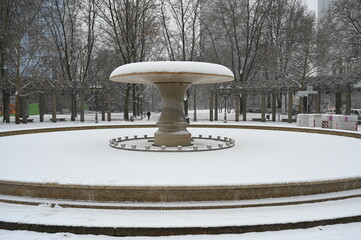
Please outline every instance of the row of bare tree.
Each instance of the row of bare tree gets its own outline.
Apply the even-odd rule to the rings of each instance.
[[[51,95],[53,118],[56,119],[56,97],[59,92],[70,95],[71,120],[75,120],[78,110],[80,114],[80,120],[84,122],[84,106],[92,97],[90,89],[95,83],[102,86],[102,93],[107,96],[107,106],[116,99],[124,99],[121,104],[125,120],[129,120],[131,107],[134,116],[138,113],[139,105],[154,93],[148,86],[140,85],[112,83],[107,79],[113,69],[120,65],[135,62],[155,60],[204,61],[222,64],[231,68],[235,75],[237,86],[252,82],[269,89],[270,83],[282,87],[296,84],[300,90],[306,89],[306,79],[317,72],[328,71],[338,65],[347,68],[343,72],[352,72],[360,62],[361,30],[361,3],[357,0],[347,0],[335,1],[326,17],[317,24],[315,14],[307,9],[301,0],[169,0],[35,0],[31,1],[11,0],[1,0],[0,9],[0,84],[3,101],[3,110],[6,122],[10,122],[9,113],[10,97],[14,92],[16,107],[16,122],[20,123],[20,106],[21,98],[35,94],[39,95],[39,103],[44,102],[44,95]],[[188,111],[188,101],[193,91],[194,110],[198,101],[208,101],[209,97],[198,98],[195,86],[186,93],[184,104],[186,115]],[[241,94],[240,105],[245,113],[247,94]],[[40,105],[42,115],[44,104]]]

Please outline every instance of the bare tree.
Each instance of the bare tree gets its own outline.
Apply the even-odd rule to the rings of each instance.
[[[317,65],[315,60],[316,56],[316,30],[315,17],[313,13],[308,11],[305,5],[298,0],[279,0],[275,2],[274,7],[267,18],[265,32],[266,37],[264,42],[265,46],[262,51],[263,57],[262,70],[265,80],[269,82],[274,82],[274,85],[281,85],[286,88],[292,86],[296,86],[299,90],[304,90],[306,86],[306,79],[310,77],[316,70]],[[281,106],[282,94],[279,99],[279,104]]]
[[[79,81],[80,93],[79,91],[80,103],[80,107],[81,121],[84,122],[84,108],[85,100],[84,91],[89,87],[88,84],[90,82],[94,79],[98,72],[90,70],[91,64],[93,60],[94,45],[96,38],[96,33],[95,26],[97,15],[96,4],[96,0],[86,0],[80,3],[80,7],[82,12],[82,19],[83,21],[82,25],[85,30],[82,35],[86,36],[86,40],[83,43],[82,49],[80,50],[79,57],[80,64],[77,73]]]
[[[214,18],[209,20],[202,20],[205,24],[203,25],[210,40],[208,45],[210,50],[215,53],[210,55],[216,56],[217,61],[221,61],[225,65],[229,66],[233,70],[237,84],[244,84],[253,80],[260,68],[262,60],[262,55],[260,55],[260,51],[263,46],[262,43],[264,36],[263,32],[266,19],[274,4],[275,0],[269,1],[264,1],[258,0],[254,1],[244,0],[229,0],[223,1],[219,0],[211,3],[209,7],[214,12],[207,18]],[[246,94],[242,94],[242,108],[244,113],[246,112]],[[214,31],[209,27],[215,27]],[[245,113],[242,118],[246,119]]]
[[[200,16],[201,0],[161,0],[160,15],[164,40],[164,44],[166,47],[166,54],[165,58],[174,61],[193,61],[200,58]],[[185,115],[188,116],[188,100],[191,93],[191,89],[188,89],[184,98],[184,107]]]
[[[10,107],[10,92],[12,88],[11,83],[7,75],[6,77],[6,72],[5,68],[7,64],[9,50],[12,39],[11,40],[12,35],[11,33],[12,23],[19,5],[20,1],[5,0],[1,0],[0,9],[0,75],[1,81],[0,83],[2,92],[3,100],[3,109],[4,119],[6,123],[10,123],[10,117],[9,113]]]
[[[25,96],[25,89],[31,85],[31,75],[29,69],[30,69],[38,64],[39,56],[38,52],[39,44],[39,29],[38,24],[39,12],[41,8],[42,1],[38,0],[30,3],[25,3],[21,1],[5,1],[1,8],[4,12],[4,21],[2,26],[1,47],[2,49],[1,64],[4,89],[8,88],[8,90],[4,92],[5,117],[7,121],[9,120],[8,111],[9,100],[8,102],[9,93],[8,91],[11,83],[10,79],[5,80],[5,72],[4,67],[6,63],[10,71],[7,73],[13,76],[15,88],[15,115],[16,123],[20,124],[20,116],[22,116],[25,124],[27,118],[26,113],[20,113],[20,101],[21,97]]]
[[[340,69],[343,73],[348,72],[352,72],[361,75],[360,66],[361,68],[361,2],[357,0],[340,0],[333,3],[330,9],[330,13],[331,21],[328,22],[328,24],[332,24],[333,34],[333,52],[335,57],[334,60],[338,62],[339,68],[342,67],[346,69]]]
[[[95,23],[96,17],[95,0],[84,0],[80,1],[72,0],[53,0],[46,3],[47,12],[44,15],[55,46],[61,69],[61,73],[64,80],[67,84],[70,91],[71,101],[71,120],[75,122],[76,112],[76,96],[80,91],[81,121],[84,121],[84,111],[83,107],[84,99],[84,90],[87,86],[86,82],[89,78],[89,67],[92,59],[95,37]]]
[[[361,2],[357,0],[342,0],[338,1],[333,1],[329,8],[325,13],[323,19],[321,19],[318,28],[318,47],[324,58],[328,60],[327,62],[322,62],[324,67],[320,68],[325,79],[328,79],[332,81],[322,81],[323,85],[335,93],[335,107],[336,113],[341,113],[341,100],[342,92],[346,90],[346,113],[349,114],[351,109],[351,92],[353,89],[353,84],[358,81],[361,74],[360,68],[361,66]],[[333,75],[332,79],[325,76],[327,76]]]
[[[117,59],[119,65],[135,62],[140,62],[146,60],[152,48],[156,38],[157,28],[157,23],[155,15],[156,4],[156,0],[103,0],[102,3],[98,8],[101,13],[101,17],[104,22],[102,30],[106,33],[106,39],[105,41],[114,47]],[[130,93],[133,89],[133,104],[135,101],[137,87],[135,85],[125,84],[124,88],[124,119],[128,121],[129,119],[129,109]],[[133,114],[135,114],[135,105],[133,105]]]

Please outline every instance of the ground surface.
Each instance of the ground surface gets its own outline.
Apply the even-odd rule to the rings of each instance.
[[[188,186],[261,184],[318,181],[357,177],[361,177],[361,163],[359,153],[360,139],[319,134],[261,130],[233,129],[208,129],[190,128],[191,133],[196,136],[200,135],[227,136],[236,140],[235,147],[223,150],[208,152],[178,153],[133,152],[116,149],[109,147],[109,139],[122,136],[145,135],[151,136],[156,130],[155,128],[143,128],[141,129],[121,129],[89,130],[32,134],[4,137],[0,138],[0,149],[2,153],[0,173],[0,180],[48,183],[96,185],[139,186]],[[17,157],[13,158],[15,152]]]
[[[212,184],[253,183],[269,181],[289,181],[329,179],[360,176],[361,168],[359,161],[359,152],[360,140],[350,138],[302,133],[273,132],[256,130],[228,130],[204,129],[189,129],[194,134],[208,134],[211,130],[213,135],[229,136],[235,138],[237,147],[219,152],[190,154],[188,159],[176,159],[174,154],[162,153],[147,156],[142,153],[121,152],[108,146],[110,138],[126,135],[143,134],[145,130],[151,133],[156,129],[121,129],[117,130],[96,130],[28,135],[0,138],[1,163],[0,178],[7,179],[46,182],[52,182],[89,184],[89,183],[137,185],[144,183],[158,185],[168,178],[167,184]],[[360,204],[358,199],[351,199],[323,205],[300,205],[296,207],[288,206],[292,212],[298,209],[301,213],[292,214],[282,206],[279,210],[267,213],[261,209],[244,218],[249,209],[225,211],[224,219],[230,223],[248,220],[257,223],[270,221],[275,217],[281,222],[293,217],[307,219],[307,214],[311,217],[331,217],[359,214]],[[133,239],[245,239],[326,239],[330,240],[341,239],[361,239],[361,223],[351,223],[342,225],[324,226],[308,229],[233,235],[164,237],[160,238],[130,238]],[[56,207],[40,206],[23,209],[19,206],[5,208],[0,212],[10,211],[7,216],[12,216],[26,222],[47,222],[69,212],[73,215],[74,211]],[[20,231],[10,231],[0,230],[0,240],[71,239],[116,239],[111,237],[67,234],[50,234]],[[93,115],[89,115],[85,123],[67,121],[62,123],[39,123],[35,117],[35,122],[24,125],[0,124],[0,131],[19,129],[93,125]],[[197,220],[199,224],[219,224],[219,210],[202,213],[184,211],[175,220],[177,224],[190,224],[189,219]],[[145,225],[154,224],[147,213],[119,211],[119,215],[126,222],[141,218]],[[95,210],[87,213],[92,221],[85,224],[91,225],[100,220],[96,215],[108,212]],[[294,124],[266,122],[262,125],[295,126]],[[164,216],[169,213],[163,212],[159,216],[165,224],[172,224]],[[105,215],[105,223],[113,224],[112,213],[109,218]],[[158,114],[152,114],[150,123],[156,123]],[[127,123],[120,120],[101,124],[123,124]],[[242,122],[238,124],[262,124],[255,122]],[[159,167],[148,173],[155,163]],[[148,123],[147,119],[132,124]],[[71,151],[79,151],[80,155],[74,156]],[[200,214],[195,218],[191,218],[192,214]],[[254,172],[263,173],[257,177]],[[301,149],[305,149],[304,153],[300,155]],[[4,171],[5,166],[8,171]]]

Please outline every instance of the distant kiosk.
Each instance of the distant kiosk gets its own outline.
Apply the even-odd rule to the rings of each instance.
[[[312,86],[307,86],[307,90],[305,91],[299,91],[297,92],[300,97],[308,97],[308,95],[317,94],[318,94],[318,91],[314,91]]]
[[[308,97],[309,95],[318,94],[318,91],[314,91],[312,86],[307,86],[307,90],[305,91],[299,91],[297,92],[300,98],[301,97],[307,97],[307,105],[306,110],[308,114]]]
[[[186,128],[188,124],[183,113],[183,101],[184,95],[189,87],[193,84],[204,84],[228,82],[234,80],[234,76],[231,70],[224,66],[216,64],[200,62],[172,61],[161,61],[159,62],[147,62],[133,63],[120,66],[113,71],[110,76],[111,81],[126,83],[143,84],[154,84],[160,93],[162,100],[162,112],[157,125],[159,129],[154,135],[154,145],[172,147],[181,145],[186,146],[191,145],[191,135]]]

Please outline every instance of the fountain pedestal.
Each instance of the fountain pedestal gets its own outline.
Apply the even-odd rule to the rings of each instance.
[[[110,76],[110,80],[118,82],[141,84],[154,84],[160,93],[162,100],[162,112],[157,125],[159,129],[154,135],[154,145],[159,146],[166,145],[164,146],[172,147],[180,145],[185,146],[191,145],[191,135],[187,128],[188,124],[183,113],[183,101],[184,95],[189,87],[193,84],[197,84],[220,83],[234,80],[234,76],[231,70],[221,65],[209,63],[197,62],[180,62],[170,61],[168,62],[146,62],[134,63],[123,65],[114,70]]]
[[[191,133],[186,129],[189,124],[187,122],[183,113],[183,99],[185,94],[191,83],[178,83],[156,83],[155,85],[160,93],[162,100],[162,112],[157,125],[159,129],[154,135],[154,145],[160,146],[164,145],[169,146],[176,146],[180,145],[184,146],[191,145]]]

